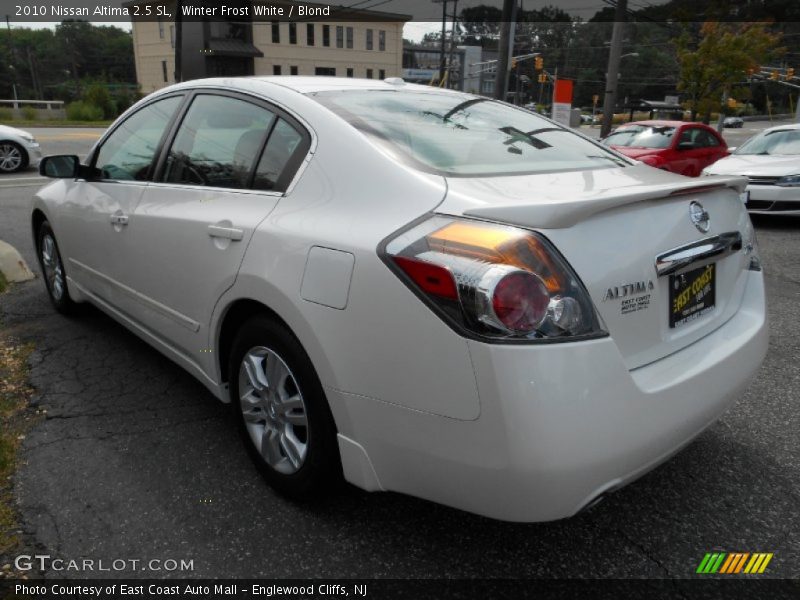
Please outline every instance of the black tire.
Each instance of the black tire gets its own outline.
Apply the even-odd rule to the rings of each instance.
[[[22,146],[15,142],[11,141],[0,141],[0,173],[13,173],[18,172],[27,168],[29,164],[29,157],[27,152]],[[15,154],[12,153],[17,153],[19,162],[14,161],[14,163],[9,162]]]
[[[67,288],[66,274],[58,245],[53,231],[48,221],[44,220],[39,227],[36,238],[37,257],[51,303],[58,312],[68,315],[75,315],[78,311],[78,306],[69,296]]]
[[[253,317],[241,326],[233,342],[229,363],[229,376],[232,409],[246,448],[267,482],[279,493],[296,500],[306,500],[326,495],[343,480],[335,426],[322,386],[310,360],[299,342],[287,328],[275,320],[264,315]],[[262,393],[254,386],[243,363],[246,357],[250,359],[251,369],[255,359],[266,351],[261,364],[266,379],[269,365],[276,365],[275,355],[289,372],[284,384],[271,383]],[[266,399],[274,388],[274,394],[291,397],[295,402],[298,394],[304,409],[293,412],[294,418],[300,420],[304,414],[307,426],[289,425],[275,421],[289,414],[289,409],[281,416],[281,401]],[[285,427],[284,434],[292,427],[291,436],[301,444],[305,441],[305,453],[301,465],[293,463],[285,449],[286,435],[279,435],[270,427]],[[265,447],[265,434],[273,441],[272,452]],[[264,455],[269,454],[273,462],[279,461],[276,467]],[[242,401],[242,391],[248,396],[249,401]],[[256,439],[260,439],[262,443],[256,444]]]

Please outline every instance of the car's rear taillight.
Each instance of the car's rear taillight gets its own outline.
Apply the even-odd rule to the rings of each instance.
[[[564,339],[605,334],[589,296],[573,271],[544,237],[534,232],[514,227],[481,221],[434,216],[409,230],[402,232],[386,243],[384,259],[400,277],[445,319],[463,332],[494,340],[525,341]]]

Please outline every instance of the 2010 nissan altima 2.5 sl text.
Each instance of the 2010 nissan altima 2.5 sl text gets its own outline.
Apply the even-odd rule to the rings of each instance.
[[[40,172],[56,179],[34,197],[31,224],[50,299],[65,314],[90,301],[193,374],[235,412],[245,445],[271,485],[291,498],[322,494],[341,477],[362,489],[397,491],[499,519],[519,521],[552,520],[572,515],[667,459],[706,428],[740,395],[764,358],[767,345],[764,284],[753,227],[739,196],[748,182],[739,176],[691,179],[642,165],[536,114],[482,97],[412,85],[401,80],[278,77],[203,80],[174,85],[142,100],[114,123],[83,164],[74,156],[46,157]]]

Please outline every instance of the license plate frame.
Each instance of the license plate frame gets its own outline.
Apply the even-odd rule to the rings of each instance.
[[[670,329],[680,328],[692,322],[713,311],[716,306],[716,263],[711,263],[687,271],[669,276],[669,325]]]

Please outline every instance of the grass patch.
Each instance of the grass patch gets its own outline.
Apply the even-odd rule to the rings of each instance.
[[[0,294],[2,294],[7,289],[8,285],[8,283],[2,271],[0,271]]]
[[[19,446],[29,428],[33,423],[34,415],[28,410],[30,397],[33,391],[28,382],[29,371],[28,360],[32,350],[32,345],[18,345],[14,340],[2,338],[0,342],[0,555],[7,554],[20,544],[17,532],[18,528],[13,499],[11,479],[16,463],[16,454]]]

